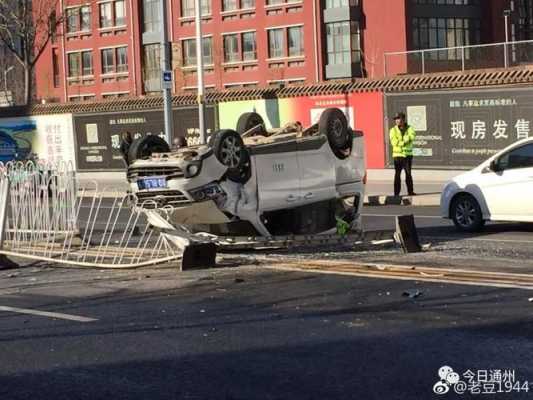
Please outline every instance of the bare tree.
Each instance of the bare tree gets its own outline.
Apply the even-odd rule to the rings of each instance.
[[[62,20],[62,13],[58,13],[58,6],[59,0],[0,0],[0,40],[14,55],[16,59],[22,66],[24,70],[24,104],[30,104],[32,97],[32,81],[33,71],[37,62],[51,39],[56,33],[58,26]]]

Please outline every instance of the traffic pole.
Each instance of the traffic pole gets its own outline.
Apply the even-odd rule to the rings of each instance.
[[[165,139],[170,146],[172,142],[173,132],[172,97],[172,75],[170,61],[170,48],[168,38],[168,31],[167,0],[160,0],[160,9],[162,18],[160,59],[161,69],[161,82],[163,95],[164,109],[164,119]]]

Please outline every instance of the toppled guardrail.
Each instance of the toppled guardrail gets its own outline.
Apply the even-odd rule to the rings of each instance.
[[[0,253],[4,256],[12,256],[64,265],[104,268],[133,268],[164,263],[182,259],[183,243],[178,244],[167,234],[153,230],[145,214],[134,197],[118,194],[111,198],[103,196],[108,190],[99,191],[96,182],[89,187],[78,188],[72,164],[53,165],[17,162],[0,166]]]

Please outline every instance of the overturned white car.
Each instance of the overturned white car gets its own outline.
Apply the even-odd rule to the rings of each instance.
[[[130,163],[127,174],[132,193],[136,195],[140,206],[149,209],[166,209],[172,223],[188,225],[196,229],[219,235],[249,236],[258,234],[263,236],[325,233],[336,229],[342,220],[352,230],[359,230],[366,176],[363,133],[349,129],[345,115],[338,108],[324,110],[318,123],[305,129],[298,123],[288,124],[282,129],[267,131],[262,118],[256,113],[243,113],[238,122],[236,131],[226,129],[215,132],[208,140],[208,144],[181,148],[171,151],[165,141],[156,136],[147,136],[136,140],[130,147],[129,154]]]

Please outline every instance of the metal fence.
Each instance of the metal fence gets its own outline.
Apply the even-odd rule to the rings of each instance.
[[[57,265],[69,265],[108,268],[128,268],[159,264],[180,259],[183,248],[176,246],[171,237],[153,229],[144,210],[147,206],[137,204],[137,199],[133,196],[118,193],[105,189],[99,191],[96,182],[84,188],[78,187],[74,170],[71,164],[52,165],[17,162],[4,165],[0,163],[0,254],[36,260],[52,262]]]
[[[504,68],[533,63],[533,40],[508,42],[489,44],[453,47],[397,52],[384,52],[384,76],[391,76],[405,74],[420,74],[442,72],[461,71],[492,68]]]

